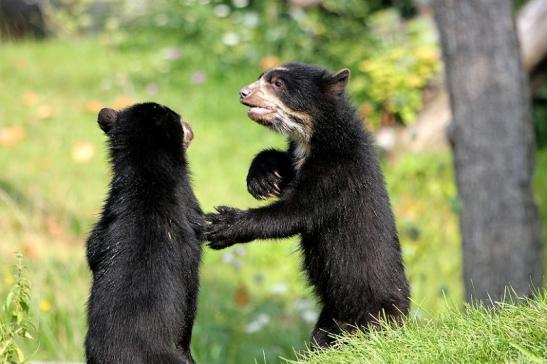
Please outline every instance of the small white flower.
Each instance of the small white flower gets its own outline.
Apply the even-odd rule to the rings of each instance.
[[[257,318],[258,321],[263,325],[267,325],[270,321],[270,316],[264,313],[261,313]]]
[[[223,43],[228,46],[234,46],[240,43],[240,38],[238,34],[234,32],[227,32],[229,33],[225,33],[222,38]]]
[[[277,283],[273,285],[272,285],[270,289],[270,290],[273,294],[277,294],[280,295],[285,293],[288,291],[288,287],[287,284],[283,283]]]
[[[168,17],[164,14],[160,14],[156,16],[154,20],[156,26],[161,27],[165,26],[168,22]]]
[[[245,331],[247,333],[254,333],[259,331],[270,322],[270,316],[266,314],[262,313],[260,314],[259,314],[257,318],[251,322],[246,326]]]
[[[243,17],[242,22],[244,26],[251,28],[255,28],[259,24],[260,20],[259,15],[255,12],[247,12]]]
[[[318,313],[316,311],[310,310],[306,310],[301,313],[303,320],[309,323],[315,323],[318,317]]]
[[[243,8],[248,6],[249,4],[249,0],[233,0],[232,2],[235,7],[239,8]]]
[[[242,260],[236,259],[233,264],[234,268],[237,270],[241,269],[241,268],[243,264],[241,261]]]
[[[299,311],[302,311],[309,310],[313,307],[312,302],[308,299],[298,299],[294,304],[294,308]]]
[[[237,246],[235,250],[235,254],[241,256],[246,255],[246,248],[242,246]]]
[[[176,47],[171,47],[167,48],[162,49],[163,60],[164,59],[168,61],[173,61],[178,59],[181,57],[182,53],[181,49]]]
[[[289,15],[297,22],[306,20],[306,13],[303,9],[294,7],[289,10]]]
[[[202,71],[198,71],[194,73],[193,73],[191,78],[191,82],[194,84],[198,84],[197,85],[205,83],[207,80],[207,75]]]
[[[260,324],[258,322],[254,321],[253,321],[247,325],[245,329],[245,332],[250,334],[253,333],[260,331],[261,327],[262,328]]]
[[[213,10],[215,16],[223,18],[223,17],[227,17],[230,13],[230,7],[224,4],[220,4],[216,6],[215,6]]]
[[[229,253],[225,253],[222,257],[222,261],[226,264],[229,264],[233,262],[235,259],[235,255],[231,252],[227,252]]]
[[[159,90],[159,88],[157,84],[155,83],[149,83],[146,87],[145,89],[147,93],[147,94],[152,96],[158,94]]]

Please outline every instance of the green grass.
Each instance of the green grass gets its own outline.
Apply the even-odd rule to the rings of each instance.
[[[465,306],[463,311],[458,307],[450,306],[448,311],[435,320],[410,320],[401,328],[393,328],[386,325],[383,331],[373,331],[369,334],[359,333],[340,337],[334,348],[320,352],[310,353],[291,363],[305,364],[402,363],[545,363],[547,359],[547,290],[533,298],[517,304],[505,303],[497,305],[496,310],[489,310],[483,307]]]
[[[128,99],[132,102],[152,100],[169,105],[192,124],[196,136],[189,151],[194,188],[205,212],[220,204],[243,207],[260,205],[246,193],[245,176],[253,155],[265,147],[280,147],[284,145],[282,138],[249,121],[236,95],[241,86],[255,79],[260,70],[255,66],[234,68],[206,56],[206,48],[158,41],[152,42],[134,36],[132,42],[116,46],[103,39],[86,39],[75,42],[48,41],[37,43],[2,44],[0,63],[0,128],[19,126],[25,130],[25,137],[13,147],[0,147],[0,280],[0,298],[4,297],[13,278],[8,267],[15,261],[15,251],[22,251],[32,287],[32,311],[36,340],[24,345],[25,353],[34,360],[82,360],[82,345],[85,332],[85,307],[91,278],[85,261],[85,239],[100,210],[109,178],[104,137],[96,124],[96,105],[114,106]],[[206,250],[203,262],[199,309],[192,344],[196,360],[203,363],[224,363],[279,362],[279,357],[294,358],[296,352],[305,347],[316,310],[312,295],[299,268],[301,260],[295,238],[282,242],[258,242],[220,252]],[[413,314],[420,318],[430,318],[447,311],[445,296],[457,305],[462,302],[461,263],[452,164],[448,153],[408,155],[383,163],[401,237],[403,252],[414,300]],[[546,231],[547,221],[547,153],[538,156],[536,190]],[[77,163],[71,156],[72,148],[79,143],[88,143],[96,148],[96,153],[86,163]],[[163,47],[181,46],[182,58],[175,61],[165,60]],[[192,76],[197,70],[207,74],[207,83],[192,84]],[[147,93],[152,87],[158,90],[153,96]]]

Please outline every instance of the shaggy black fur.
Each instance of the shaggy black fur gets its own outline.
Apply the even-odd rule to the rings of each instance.
[[[287,133],[289,140],[289,150],[285,152],[267,150],[260,153],[253,162],[248,177],[248,189],[257,199],[277,194],[281,198],[268,206],[246,210],[224,207],[217,208],[218,213],[207,215],[206,238],[214,250],[257,239],[283,238],[300,234],[304,260],[304,268],[323,308],[312,335],[312,344],[326,347],[333,342],[329,334],[377,323],[377,317],[384,315],[398,322],[409,312],[409,286],[405,276],[396,226],[372,139],[343,91],[350,76],[348,69],[334,74],[320,67],[300,64],[288,64],[265,73],[259,80],[241,91],[242,103],[251,106],[249,116],[256,121],[278,131],[287,130],[279,124],[295,123]],[[270,104],[272,94],[279,99]],[[273,110],[271,114],[256,105]],[[282,107],[274,105],[281,101]],[[259,95],[253,99],[253,92]]]
[[[201,255],[202,213],[190,186],[184,149],[192,137],[190,126],[180,120],[180,116],[166,107],[152,103],[136,104],[120,112],[104,108],[99,114],[98,122],[109,138],[113,175],[108,196],[103,211],[88,240],[88,263],[94,277],[88,307],[88,331],[85,343],[87,363],[194,363],[190,351],[190,342],[198,292],[198,271]]]

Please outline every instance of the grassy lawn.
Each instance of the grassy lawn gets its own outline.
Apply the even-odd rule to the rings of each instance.
[[[85,329],[85,307],[90,281],[85,259],[85,239],[100,210],[109,178],[104,136],[96,124],[96,115],[101,106],[122,107],[133,102],[152,100],[169,105],[193,125],[195,138],[189,152],[194,188],[205,212],[220,204],[242,207],[259,205],[246,193],[245,176],[252,156],[265,147],[281,147],[285,144],[281,138],[248,120],[236,94],[241,86],[255,79],[261,70],[255,65],[245,67],[223,66],[202,51],[181,46],[181,57],[173,61],[168,48],[177,44],[141,42],[136,45],[112,46],[104,39],[88,39],[72,43],[56,41],[37,43],[2,44],[0,63],[0,129],[10,134],[0,147],[0,270],[0,301],[13,280],[10,266],[15,260],[15,251],[23,252],[32,286],[33,301],[32,308],[36,340],[26,344],[26,353],[34,360],[82,360]],[[300,257],[295,239],[282,242],[258,242],[220,252],[206,251],[203,263],[199,310],[193,338],[193,351],[199,363],[226,363],[279,362],[279,357],[296,358],[295,352],[303,349],[316,316],[315,303],[299,269]],[[419,320],[448,311],[445,299],[460,307],[462,298],[461,265],[452,164],[448,153],[400,156],[383,164],[398,223],[414,301],[413,313]],[[547,223],[547,154],[538,155],[537,194],[542,210],[544,233]]]
[[[341,338],[337,346],[323,352],[311,354],[307,357],[293,363],[307,364],[404,363],[544,363],[547,356],[547,293],[544,292],[532,300],[515,305],[511,304],[503,304],[494,312],[485,309],[466,306],[464,310],[454,307],[433,321],[423,321],[409,320],[404,327],[395,329],[388,327],[382,332],[375,331],[369,334],[362,333]]]

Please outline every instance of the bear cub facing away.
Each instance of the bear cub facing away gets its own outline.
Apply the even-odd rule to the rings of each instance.
[[[278,195],[278,200],[267,206],[245,210],[220,206],[217,213],[207,215],[206,239],[215,250],[257,239],[283,238],[299,234],[304,258],[304,270],[320,302],[322,309],[312,335],[312,345],[329,346],[333,340],[330,334],[337,334],[344,330],[376,324],[379,316],[386,315],[388,319],[399,321],[407,314],[409,307],[409,287],[404,271],[398,236],[383,177],[375,152],[372,138],[346,96],[345,89],[349,79],[349,69],[332,73],[320,67],[293,63],[264,72],[258,80],[240,91],[240,101],[249,108],[248,115],[250,119],[288,137],[288,151],[266,150],[258,154],[252,162],[247,180],[249,192],[258,199]]]
[[[88,263],[94,277],[88,305],[88,331],[85,343],[87,363],[194,363],[189,347],[195,314],[199,282],[198,272],[201,256],[202,212],[191,188],[185,152],[193,136],[191,128],[173,110],[155,103],[145,103],[132,106],[120,112],[110,109],[101,109],[97,122],[108,137],[113,174],[109,194],[100,217],[88,240],[87,251]]]

